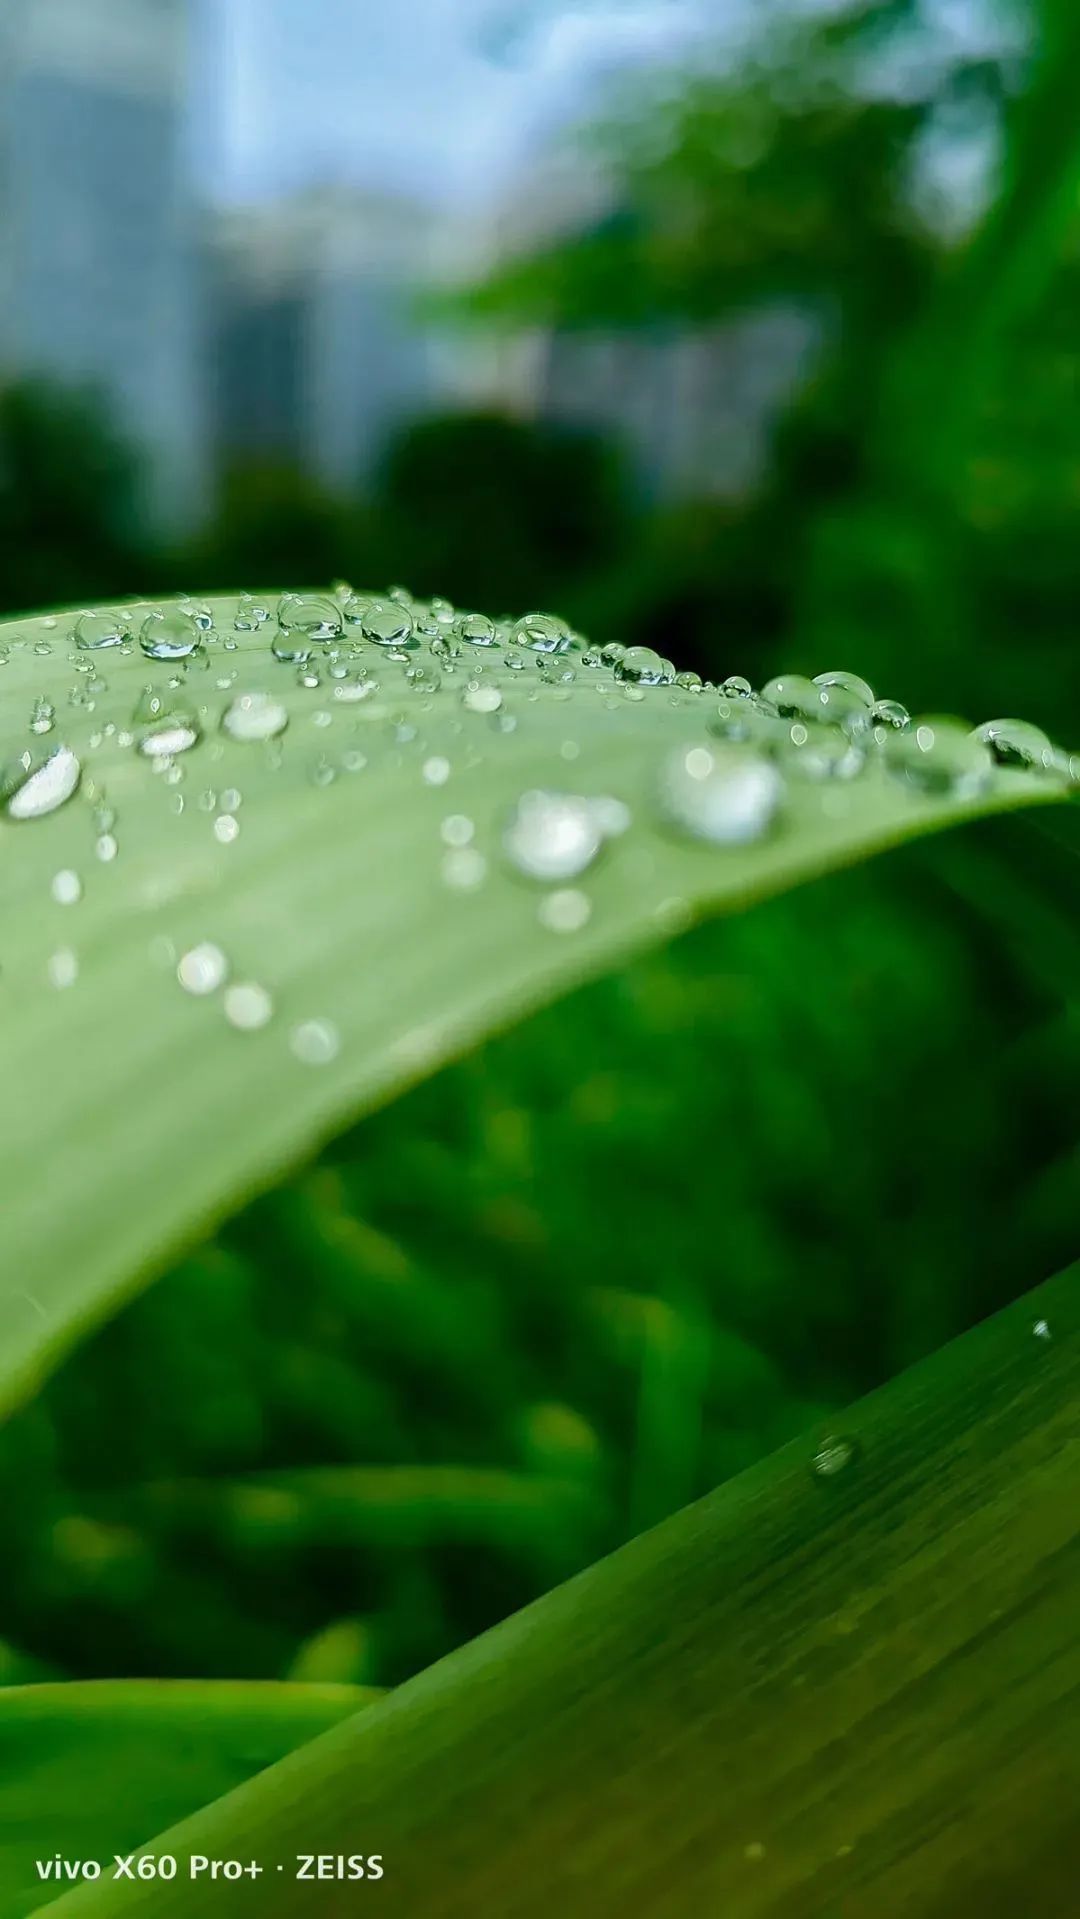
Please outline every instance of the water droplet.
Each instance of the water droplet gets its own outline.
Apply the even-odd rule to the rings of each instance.
[[[92,610],[83,613],[75,623],[74,640],[76,647],[82,650],[98,650],[121,646],[131,638],[131,626],[123,614]]]
[[[77,979],[79,970],[78,957],[71,948],[64,948],[56,951],[49,957],[47,969],[50,982],[54,988],[63,989],[72,986]]]
[[[340,1037],[337,1029],[330,1021],[323,1019],[313,1019],[302,1023],[294,1028],[290,1036],[290,1047],[296,1058],[307,1065],[318,1066],[331,1063],[340,1051]]]
[[[1058,753],[1048,737],[1037,727],[1027,722],[1013,719],[1000,719],[987,722],[975,729],[973,737],[988,747],[992,757],[998,764],[1028,771],[1056,773]]]
[[[202,639],[202,632],[194,616],[180,608],[173,608],[163,612],[154,610],[145,620],[140,631],[139,642],[144,653],[156,660],[168,661],[188,658],[200,647]]]
[[[538,919],[550,931],[561,933],[571,933],[581,930],[589,920],[592,909],[590,899],[578,889],[562,888],[545,895],[538,905]]]
[[[818,782],[834,779],[846,780],[858,776],[865,764],[865,752],[843,732],[824,724],[795,722],[777,750],[778,761],[786,775],[811,782]]]
[[[239,823],[232,814],[220,814],[214,820],[213,831],[216,839],[222,844],[231,844],[239,837],[240,828]]]
[[[1051,1330],[1048,1323],[1045,1319],[1040,1319],[1033,1323],[1032,1331],[1034,1336],[1040,1340],[1048,1343],[1052,1337]]]
[[[221,722],[222,730],[233,740],[243,743],[257,743],[278,737],[288,725],[288,711],[281,700],[266,692],[249,692],[236,697],[225,710]]]
[[[924,792],[960,799],[972,797],[985,790],[993,778],[993,763],[987,747],[972,735],[964,724],[954,718],[933,716],[916,719],[909,728],[888,734],[883,743],[883,752],[889,771]]]
[[[333,697],[336,701],[347,704],[360,703],[376,695],[379,690],[379,682],[362,673],[354,677],[348,678],[336,683],[333,688]]]
[[[600,852],[604,837],[593,805],[585,797],[533,790],[522,795],[503,833],[503,847],[512,865],[525,876],[545,883],[578,878],[592,863]]]
[[[783,718],[803,720],[820,720],[822,716],[821,689],[805,676],[794,674],[787,674],[770,679],[763,688],[761,698]]]
[[[644,646],[635,646],[626,649],[615,663],[615,678],[622,683],[632,687],[640,687],[671,683],[675,677],[671,665],[652,649]]]
[[[872,708],[875,700],[873,690],[866,681],[856,674],[840,670],[814,675],[814,684],[822,688],[839,688],[851,694],[866,708]]]
[[[497,712],[503,704],[503,695],[497,686],[484,684],[475,684],[467,687],[462,694],[462,704],[471,712],[482,714],[491,714]]]
[[[664,764],[660,785],[661,805],[668,820],[691,835],[718,844],[741,844],[761,838],[771,828],[784,796],[784,782],[776,767],[749,748],[741,746],[710,747],[703,745],[675,750]]]
[[[440,836],[445,844],[452,847],[461,847],[469,844],[475,835],[475,827],[473,821],[466,816],[460,814],[448,816],[441,821]]]
[[[831,1434],[822,1438],[816,1446],[810,1466],[815,1477],[826,1479],[836,1477],[845,1471],[856,1459],[858,1451],[857,1443],[851,1438],[843,1435]]]
[[[676,672],[675,679],[675,685],[681,689],[697,692],[703,690],[703,681],[700,675],[693,671]]]
[[[569,651],[573,644],[573,637],[562,620],[556,616],[541,612],[525,614],[514,626],[511,635],[513,643],[541,654],[553,654]]]
[[[73,869],[63,869],[54,875],[51,885],[51,894],[54,901],[63,906],[77,904],[82,898],[83,888],[81,878]]]
[[[884,740],[888,730],[901,731],[910,726],[910,714],[902,704],[893,700],[883,699],[875,703],[871,711],[871,721],[879,742]]]
[[[722,683],[720,690],[721,695],[727,700],[748,699],[753,697],[753,689],[749,680],[739,675],[729,675]]]
[[[494,647],[500,644],[494,621],[482,613],[467,613],[460,616],[456,629],[461,639],[470,645],[478,647]]]
[[[110,863],[116,859],[118,852],[118,843],[115,837],[110,833],[101,835],[96,842],[95,849],[96,856],[102,863]]]
[[[190,750],[201,739],[201,729],[195,715],[182,709],[173,709],[157,718],[138,735],[137,750],[145,757],[155,760],[171,758]]]
[[[31,731],[36,735],[41,736],[52,731],[55,720],[55,708],[50,700],[44,696],[39,696],[34,702],[30,720]]]
[[[238,1030],[251,1031],[260,1029],[268,1024],[273,1014],[273,1003],[269,992],[260,984],[250,981],[228,986],[224,996],[224,1008],[226,1017],[231,1025]]]
[[[389,647],[404,646],[413,639],[413,619],[410,611],[396,601],[355,596],[345,606],[345,617],[358,625],[364,638],[377,645]]]
[[[279,633],[271,644],[280,659],[300,659],[300,651],[288,650],[288,638],[293,639],[301,649],[304,642],[322,642],[340,638],[343,631],[341,611],[333,601],[321,595],[284,595],[279,603],[277,613]],[[278,651],[279,644],[286,650]]]
[[[34,760],[28,755],[0,777],[0,797],[4,799],[6,816],[15,822],[42,818],[58,809],[75,793],[81,777],[81,765],[75,754],[68,747],[60,746],[44,760]]]
[[[422,777],[425,783],[431,786],[443,786],[450,777],[451,769],[450,763],[446,758],[439,756],[434,756],[426,760],[422,768]]]
[[[214,992],[224,983],[228,972],[228,965],[224,954],[215,944],[204,942],[191,949],[182,956],[177,966],[177,977],[184,990],[193,995],[204,996]]]
[[[441,876],[446,885],[457,891],[474,891],[482,885],[487,875],[487,861],[475,848],[465,845],[453,848],[444,855],[441,865]]]

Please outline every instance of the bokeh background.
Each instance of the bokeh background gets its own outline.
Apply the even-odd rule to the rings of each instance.
[[[914,709],[1029,718],[1080,745],[1080,22],[1070,0],[482,0],[6,0],[0,15],[0,611],[185,590],[399,582],[498,614],[552,606],[598,642],[645,643],[710,678],[847,667]],[[344,1138],[282,1191],[262,1198],[88,1344],[0,1435],[6,1551],[0,1586],[0,1674],[269,1674],[391,1684],[788,1438],[827,1431],[839,1407],[1076,1256],[1080,1021],[1076,822],[1048,811],[890,858],[689,938],[503,1036]]]

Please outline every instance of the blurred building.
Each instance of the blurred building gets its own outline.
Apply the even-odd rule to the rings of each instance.
[[[780,402],[806,374],[817,342],[817,328],[809,316],[790,306],[773,306],[717,327],[638,326],[622,331],[537,327],[524,332],[487,365],[490,397],[521,416],[559,420],[608,432],[622,441],[647,490],[657,496],[736,497],[754,488],[768,463],[770,425]],[[600,167],[584,165],[569,143],[538,161],[490,215],[482,264],[473,274],[479,280],[518,256],[540,253],[563,242],[599,234],[626,217]]]
[[[0,183],[3,229],[0,263],[0,368],[12,376],[40,375],[62,383],[93,386],[103,395],[117,424],[148,456],[149,512],[175,526],[197,518],[204,487],[204,425],[199,386],[199,290],[195,262],[194,215],[185,150],[188,79],[189,0],[2,0],[0,36]]]
[[[331,487],[352,487],[368,474],[392,426],[435,405],[449,375],[431,340],[412,314],[413,303],[432,275],[439,225],[433,210],[405,198],[338,187],[311,190],[268,204],[220,209],[210,217],[205,274],[209,303],[212,445],[217,466],[245,460],[280,460],[313,473]]]

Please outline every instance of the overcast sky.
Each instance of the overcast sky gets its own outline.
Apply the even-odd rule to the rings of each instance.
[[[711,26],[743,9],[748,0],[203,0],[196,71],[200,74],[196,160],[204,186],[225,199],[267,196],[316,179],[340,179],[458,201],[483,194],[523,158],[542,135],[582,110],[612,72],[665,59],[689,47]]]

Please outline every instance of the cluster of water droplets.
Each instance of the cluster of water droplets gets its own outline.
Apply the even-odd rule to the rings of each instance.
[[[209,814],[214,843],[227,849],[241,838],[242,785],[211,770],[235,752],[237,768],[259,754],[276,769],[286,755],[300,757],[309,783],[325,787],[389,754],[401,766],[414,754],[419,780],[440,807],[433,850],[434,876],[450,896],[478,895],[499,868],[532,893],[536,921],[545,934],[579,934],[592,919],[595,895],[582,884],[635,827],[730,851],[797,828],[817,787],[817,817],[857,815],[870,784],[892,783],[917,799],[971,801],[1018,772],[1061,785],[1080,783],[1080,766],[1030,723],[1007,718],[972,727],[952,717],[916,717],[853,673],[782,674],[757,687],[738,674],[711,683],[646,646],[592,646],[562,618],[540,610],[502,619],[396,588],[366,594],[340,582],[331,591],[235,600],[89,609],[63,622],[52,616],[12,643],[43,657],[66,645],[73,676],[65,710],[56,692],[36,696],[26,715],[26,745],[0,769],[0,812],[15,826],[47,818],[81,793],[92,809],[95,858],[108,866],[119,854],[116,808],[87,768],[103,745],[129,753],[161,780],[175,814]],[[658,700],[679,711],[670,746],[619,794],[598,781],[569,715],[561,742],[545,749],[541,784],[529,784],[496,818],[476,819],[453,802],[453,786],[522,726],[539,700],[553,707],[592,696],[613,712]],[[232,977],[232,963],[212,937],[170,953],[170,965],[185,994],[219,1004],[236,1031],[257,1032],[275,1019],[274,994],[256,979]],[[340,1051],[337,1028],[320,1016],[292,1028],[291,1051],[304,1064],[328,1064]],[[132,659],[140,680],[124,717],[96,720],[115,662]],[[84,876],[65,866],[51,879],[52,902],[68,909],[83,900]],[[71,986],[79,977],[78,957],[65,946],[47,964],[53,986]],[[673,929],[685,921],[685,900],[661,901],[656,915]],[[192,794],[204,766],[211,781]]]

